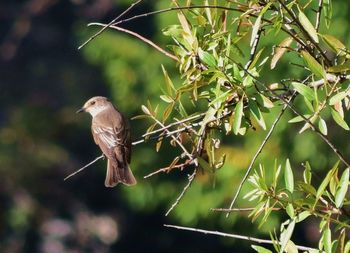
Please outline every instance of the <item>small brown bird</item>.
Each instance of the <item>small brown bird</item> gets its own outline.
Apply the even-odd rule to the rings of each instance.
[[[136,180],[129,166],[131,155],[131,144],[130,129],[128,121],[113,105],[106,97],[96,96],[88,100],[81,109],[78,110],[77,113],[84,112],[90,113],[92,117],[92,123],[91,127],[92,133],[95,143],[99,146],[103,153],[107,158],[107,172],[105,182],[105,187],[114,187],[120,182],[126,185],[132,185],[136,184]]]

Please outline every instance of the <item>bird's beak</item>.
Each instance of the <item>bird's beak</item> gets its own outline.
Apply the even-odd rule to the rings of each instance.
[[[85,108],[83,107],[78,110],[75,112],[78,113],[85,112]]]

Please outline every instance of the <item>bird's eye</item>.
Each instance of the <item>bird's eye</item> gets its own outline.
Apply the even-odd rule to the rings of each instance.
[[[93,101],[89,104],[93,105],[97,102]]]

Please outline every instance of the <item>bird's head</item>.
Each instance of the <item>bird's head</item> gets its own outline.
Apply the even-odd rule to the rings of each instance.
[[[92,116],[93,117],[99,113],[100,112],[106,109],[110,106],[110,103],[106,97],[98,96],[90,98],[86,103],[85,103],[83,107],[76,112],[77,113],[83,112],[87,112],[91,114]]]

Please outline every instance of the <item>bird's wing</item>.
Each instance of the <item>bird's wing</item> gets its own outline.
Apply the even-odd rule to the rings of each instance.
[[[96,144],[99,145],[104,154],[109,158],[114,159],[116,158],[118,161],[123,163],[126,162],[130,163],[131,149],[131,144],[130,129],[128,121],[124,117],[120,112],[113,108],[113,110],[106,111],[105,113],[101,113],[96,116],[95,117],[92,122],[92,133]],[[123,157],[120,156],[123,155]]]

